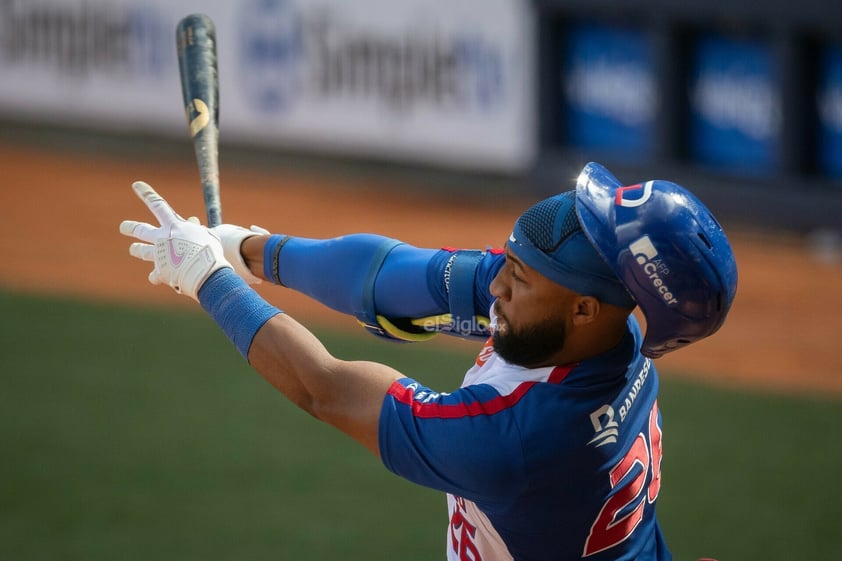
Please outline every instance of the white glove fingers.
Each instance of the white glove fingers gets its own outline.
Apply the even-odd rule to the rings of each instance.
[[[146,205],[162,226],[168,226],[177,221],[178,221],[178,216],[172,208],[151,186],[146,183],[141,181],[137,181],[131,186],[137,195]]]
[[[120,233],[125,236],[134,237],[134,231],[137,226],[142,223],[136,221],[130,220],[125,220],[120,223],[119,228]]]
[[[259,226],[255,225],[251,225],[250,230],[258,234],[266,235],[270,235],[269,231]]]
[[[130,221],[124,221],[121,225],[121,233],[138,239],[145,242],[153,243],[163,235],[162,229],[146,223]],[[122,231],[125,223],[127,232]]]
[[[150,262],[154,261],[154,257],[155,247],[152,245],[140,243],[134,243],[130,245],[129,250],[130,255],[141,260]]]

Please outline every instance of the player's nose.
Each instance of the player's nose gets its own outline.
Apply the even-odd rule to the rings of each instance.
[[[490,284],[489,289],[491,295],[498,299],[509,300],[510,296],[510,289],[505,280],[504,273],[506,268],[502,267],[498,272]]]

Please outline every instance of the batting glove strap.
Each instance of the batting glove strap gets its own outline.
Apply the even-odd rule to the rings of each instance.
[[[224,268],[212,274],[199,291],[198,298],[201,305],[211,316],[235,346],[243,357],[248,361],[248,352],[254,337],[261,327],[272,317],[283,312],[267,302],[253,290],[231,268]]]

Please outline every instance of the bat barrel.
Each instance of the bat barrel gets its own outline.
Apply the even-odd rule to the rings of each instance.
[[[219,187],[218,142],[219,99],[215,25],[209,17],[203,14],[192,14],[182,19],[175,30],[183,98],[186,117],[193,142],[201,180],[208,223],[212,227],[222,223]]]
[[[203,14],[193,14],[182,19],[178,24],[176,34],[179,65],[184,105],[187,109],[192,107],[194,99],[199,98],[213,111],[213,122],[217,122],[219,117],[218,78],[215,25],[209,17]],[[199,114],[195,107],[192,112],[187,112],[188,123],[192,123]]]

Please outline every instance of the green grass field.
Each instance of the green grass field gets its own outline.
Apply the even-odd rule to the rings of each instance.
[[[296,409],[249,368],[214,325],[203,313],[165,312],[0,293],[0,451],[0,559],[7,560],[314,560],[443,560],[446,519],[444,497],[396,478],[362,447]],[[835,479],[842,471],[842,402],[741,393],[678,382],[666,376],[659,399],[665,422],[664,482],[659,506],[663,529],[677,561],[713,556],[722,561],[839,560],[842,503]],[[330,350],[342,358],[373,358],[388,363],[440,390],[453,389],[472,358],[471,352],[434,345],[392,345],[361,334],[319,333]]]

